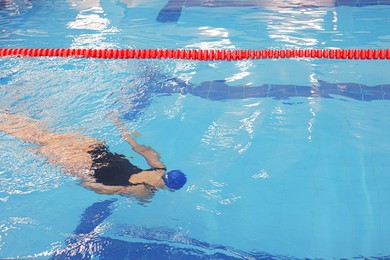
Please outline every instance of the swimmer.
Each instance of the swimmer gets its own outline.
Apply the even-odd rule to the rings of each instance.
[[[108,148],[104,141],[77,133],[60,133],[50,132],[43,122],[23,116],[0,112],[0,131],[7,133],[25,142],[37,145],[39,147],[28,149],[47,158],[48,162],[58,166],[62,172],[76,176],[81,178],[81,185],[93,190],[98,193],[103,194],[128,194],[143,199],[151,197],[157,189],[164,188],[168,188],[172,190],[177,190],[184,186],[186,182],[186,175],[179,170],[174,170],[167,172],[165,164],[161,162],[159,153],[150,147],[138,144],[121,122],[118,120],[115,121],[116,125],[122,130],[122,137],[132,148],[135,152],[143,156],[151,168],[146,170],[141,169],[134,165],[121,154],[112,153]]]

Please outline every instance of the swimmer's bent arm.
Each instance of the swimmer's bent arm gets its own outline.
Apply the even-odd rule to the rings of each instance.
[[[161,162],[159,153],[149,146],[141,145],[137,143],[127,130],[122,129],[122,136],[125,141],[131,145],[133,150],[143,156],[147,161],[150,166],[154,168],[166,168],[166,167],[163,162]]]
[[[146,189],[143,185],[131,186],[108,186],[103,184],[97,183],[92,180],[85,178],[81,184],[81,185],[94,191],[100,194],[127,194],[135,196],[142,199],[143,198],[148,198],[152,195],[152,191],[148,189]]]
[[[113,117],[112,119],[114,123],[122,132],[122,136],[125,141],[130,144],[133,150],[143,156],[147,161],[150,166],[154,168],[166,168],[166,167],[163,162],[161,162],[159,153],[149,146],[141,145],[137,143],[130,133],[126,128],[121,120],[117,117]]]

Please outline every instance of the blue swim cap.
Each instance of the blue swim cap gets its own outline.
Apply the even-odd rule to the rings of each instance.
[[[162,178],[163,179],[166,186],[171,189],[177,190],[183,187],[185,184],[187,180],[186,175],[182,172],[179,170],[172,170],[163,175]]]

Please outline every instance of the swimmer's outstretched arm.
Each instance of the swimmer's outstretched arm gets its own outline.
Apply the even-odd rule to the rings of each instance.
[[[113,119],[113,120],[116,126],[120,128],[122,132],[122,136],[125,141],[130,144],[130,145],[134,151],[143,156],[151,167],[156,168],[166,168],[165,164],[160,160],[160,156],[159,153],[149,146],[142,145],[138,144],[135,140],[131,135],[131,134],[125,127],[122,121],[121,121],[117,118]]]
[[[49,134],[44,123],[35,119],[29,118],[19,115],[10,114],[5,112],[0,111],[0,131],[11,135],[23,141],[28,143],[32,143],[40,145],[45,142]]]

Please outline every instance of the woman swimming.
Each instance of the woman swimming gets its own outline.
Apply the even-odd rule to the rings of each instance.
[[[157,189],[166,187],[176,190],[180,189],[186,182],[186,176],[179,170],[175,170],[166,172],[166,166],[161,162],[159,154],[149,146],[139,145],[125,128],[121,122],[117,121],[116,125],[120,127],[122,131],[122,136],[126,142],[130,144],[133,150],[144,157],[151,168],[146,170],[143,170],[134,165],[123,155],[110,152],[104,141],[77,133],[53,133],[47,130],[44,123],[40,121],[22,116],[5,113],[0,113],[0,131],[7,133],[25,142],[37,145],[39,147],[29,149],[47,158],[49,163],[55,164],[65,173],[80,177],[82,181],[81,185],[91,189],[98,193],[107,194],[126,194],[133,195],[139,198],[149,198]]]

